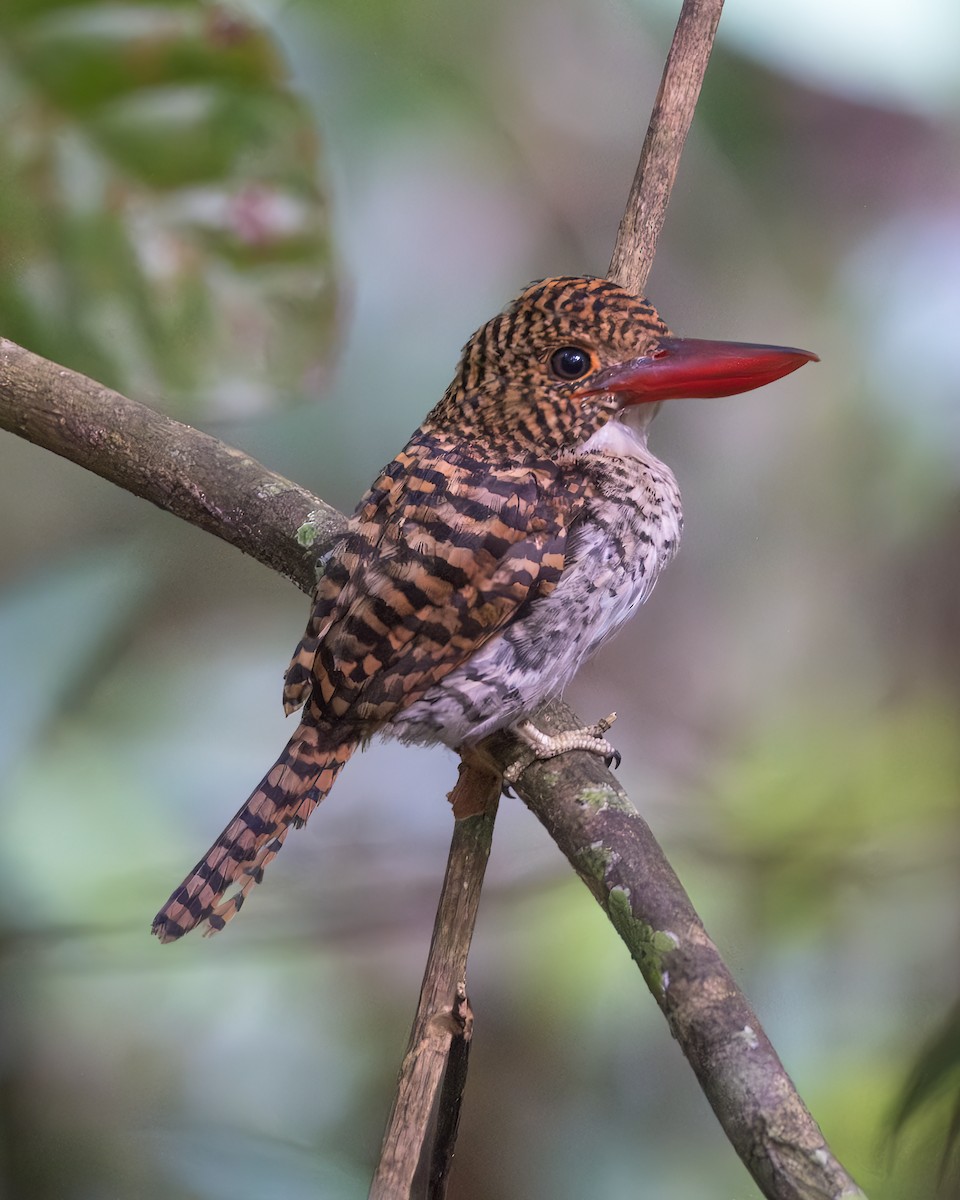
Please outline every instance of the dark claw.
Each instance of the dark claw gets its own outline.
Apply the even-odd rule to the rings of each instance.
[[[607,756],[604,761],[606,766],[615,770],[620,767],[622,760],[622,755],[618,750],[614,750],[613,753]]]
[[[508,798],[516,798],[516,793],[510,785],[504,780],[501,781],[501,795]]]

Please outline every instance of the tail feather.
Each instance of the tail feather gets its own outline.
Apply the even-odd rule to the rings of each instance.
[[[291,827],[299,829],[332,788],[335,779],[359,743],[352,739],[331,746],[329,732],[306,722],[301,724],[272,768],[198,864],[173,893],[153,921],[152,931],[164,943],[176,940],[195,927],[203,924],[205,936],[218,931],[238,912],[251,889],[262,880],[265,869],[279,851]]]

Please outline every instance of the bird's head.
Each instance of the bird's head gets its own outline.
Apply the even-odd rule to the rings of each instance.
[[[433,422],[498,443],[519,454],[528,449],[545,456],[581,445],[607,423],[630,408],[679,397],[719,397],[750,390],[786,375],[817,356],[805,351],[783,347],[675,338],[650,303],[608,280],[591,277],[556,277],[532,283],[499,314],[480,328],[465,346],[456,377],[432,417]]]

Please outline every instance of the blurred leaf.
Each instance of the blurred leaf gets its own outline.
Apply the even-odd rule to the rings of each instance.
[[[0,609],[0,746],[0,774],[7,776],[16,756],[28,754],[61,703],[76,692],[92,667],[122,635],[128,623],[137,616],[149,579],[131,571],[129,553],[108,552],[99,554],[96,559],[59,563],[4,593]]]
[[[851,883],[881,880],[892,872],[930,869],[941,862],[957,815],[956,779],[960,778],[960,748],[956,736],[958,715],[953,701],[931,697],[867,715],[863,723],[795,712],[786,725],[765,730],[751,747],[717,771],[708,812],[715,823],[704,840],[701,828],[693,839],[704,856],[733,860],[764,888],[763,910],[768,918],[820,920],[821,905],[830,905]]]
[[[945,1195],[956,1195],[960,1189],[960,1158],[957,1153],[960,1142],[960,1002],[950,1013],[942,1026],[925,1044],[915,1062],[904,1086],[891,1120],[893,1131],[899,1135],[908,1123],[930,1110],[939,1110],[945,1098],[950,1100],[951,1113],[945,1134],[941,1166],[941,1180]]]
[[[5,335],[124,390],[168,396],[193,416],[199,401],[218,414],[246,414],[270,405],[278,388],[294,393],[322,366],[332,328],[333,289],[326,205],[316,176],[317,146],[310,112],[285,83],[285,72],[269,37],[232,10],[198,0],[163,0],[159,3],[19,2],[0,8],[3,66],[0,81],[0,116],[8,132],[0,148],[0,320]]]

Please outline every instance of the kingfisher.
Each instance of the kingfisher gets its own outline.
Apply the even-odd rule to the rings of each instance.
[[[508,728],[528,750],[506,773],[514,783],[529,762],[578,749],[616,756],[605,736],[611,720],[549,738],[530,720],[540,704],[559,695],[583,662],[636,611],[677,549],[682,527],[681,497],[672,471],[647,448],[648,421],[659,402],[672,398],[722,397],[775,381],[818,356],[795,348],[675,337],[649,302],[606,278],[553,277],[531,284],[468,340],[451,385],[407,443],[378,476],[324,557],[307,627],[286,672],[282,701],[287,714],[302,709],[298,726],[280,756],[223,832],[158,913],[152,931],[166,943],[197,927],[216,933],[236,914],[293,827],[299,829],[329,792],[349,757],[377,733],[420,745],[441,743],[467,755],[488,735]]]

